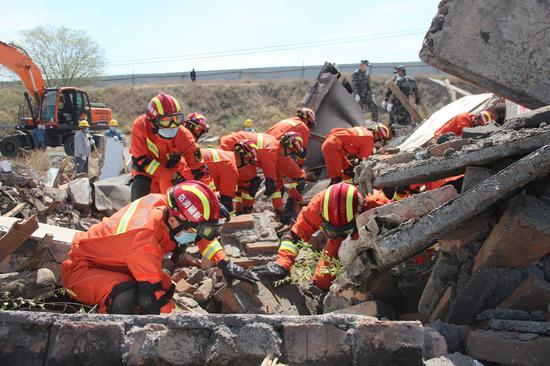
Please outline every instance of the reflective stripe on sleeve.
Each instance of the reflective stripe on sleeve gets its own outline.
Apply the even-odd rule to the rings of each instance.
[[[292,242],[288,240],[283,240],[285,241],[282,241],[279,247],[279,251],[281,250],[285,250],[290,252],[296,256],[298,255],[299,250],[297,246]]]
[[[155,175],[154,174],[160,165],[160,162],[157,160],[152,160],[145,170],[145,172],[151,175]]]
[[[146,138],[147,148],[148,146],[149,151],[151,151],[158,160],[159,155],[158,148],[149,138]]]
[[[135,212],[137,207],[141,201],[141,199],[137,199],[139,200],[134,201],[128,208],[124,215],[122,217],[118,225],[116,230],[116,234],[120,234],[126,232],[127,229],[132,217],[133,216]]]
[[[201,254],[202,254],[202,256],[210,260],[215,254],[223,249],[221,245],[218,240],[214,240],[209,244]]]

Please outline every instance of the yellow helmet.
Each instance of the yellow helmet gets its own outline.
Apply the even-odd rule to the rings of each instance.
[[[79,123],[79,127],[87,127],[89,128],[90,126],[88,122],[89,121],[84,120],[81,120]]]
[[[252,127],[253,125],[253,120],[251,119],[246,119],[244,122],[244,127]]]
[[[109,126],[113,127],[114,126],[118,126],[118,124],[117,120],[113,119],[112,118],[109,122]]]

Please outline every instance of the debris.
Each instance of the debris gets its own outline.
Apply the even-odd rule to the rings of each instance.
[[[100,147],[101,155],[99,167],[99,173],[98,178],[101,180],[120,176],[124,172],[126,160],[125,157],[128,153],[128,150],[123,143],[113,138],[104,138],[102,141],[102,146]]]
[[[74,208],[85,210],[91,208],[92,202],[92,191],[89,179],[87,178],[79,178],[68,183],[69,193]]]
[[[18,203],[16,206],[9,211],[4,214],[3,215],[3,216],[12,217],[18,215],[21,211],[27,205],[24,203]]]
[[[513,293],[500,304],[499,307],[513,309],[532,311],[536,310],[543,311],[547,311],[550,300],[550,283],[539,277],[534,275],[531,275],[518,286]]]
[[[10,298],[16,298],[21,297],[25,299],[31,299],[41,297],[47,294],[52,293],[55,288],[55,278],[53,272],[45,268],[39,268],[41,269],[22,272],[6,273],[0,275],[0,289],[4,292],[10,292]]]
[[[11,253],[24,243],[35,230],[38,229],[38,223],[35,216],[33,216],[27,220],[14,222],[10,229],[0,238],[0,262],[7,258]]]
[[[371,300],[353,306],[338,310],[334,311],[336,313],[349,314],[353,314],[371,316],[379,318],[394,319],[396,318],[395,311],[392,307],[378,300]]]
[[[501,330],[517,332],[543,334],[550,335],[550,322],[523,321],[519,320],[510,320],[492,319],[489,323],[489,327],[494,330]]]

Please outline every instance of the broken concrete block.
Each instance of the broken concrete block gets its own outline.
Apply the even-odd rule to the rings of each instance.
[[[128,152],[128,150],[123,143],[113,138],[103,138],[102,154],[99,166],[99,180],[111,178],[120,176],[125,171],[125,156]]]
[[[464,224],[456,230],[444,236],[438,240],[441,250],[447,253],[451,253],[455,254],[461,251],[464,247],[469,245],[473,242],[486,239],[490,232],[491,228],[488,215],[482,214],[472,219]]]
[[[419,55],[422,61],[451,74],[480,86],[501,96],[532,109],[550,104],[550,85],[547,79],[533,76],[550,74],[550,66],[547,61],[547,51],[550,47],[550,42],[545,33],[545,26],[547,19],[547,3],[534,0],[524,2],[513,2],[508,6],[495,10],[491,3],[481,0],[451,1],[446,3],[448,14],[443,16],[439,26],[428,31]],[[494,55],[500,55],[497,60]]]
[[[541,334],[550,335],[550,323],[548,322],[525,321],[515,320],[510,320],[492,319],[489,323],[490,328],[494,330],[501,330],[517,332],[530,333],[534,333]]]
[[[432,272],[424,289],[418,305],[418,311],[426,316],[431,317],[442,298],[449,288],[455,284],[459,269],[459,263],[456,257],[443,252],[441,253],[432,269]]]
[[[357,360],[362,360],[367,364],[370,359],[381,365],[391,365],[395,364],[410,365],[422,365],[421,361],[423,350],[424,336],[421,324],[418,322],[402,322],[382,321],[376,322],[369,318],[363,318],[357,322],[359,323],[356,329],[358,356]],[[396,359],[394,353],[387,350],[400,349],[400,360]]]
[[[543,123],[548,123],[550,120],[550,106],[545,106],[522,114],[512,118],[506,119],[504,123],[504,127],[510,129],[533,128],[537,128]]]
[[[279,243],[277,242],[258,242],[254,243],[248,243],[246,244],[246,248],[247,252],[254,254],[274,254],[278,251]]]
[[[347,341],[347,332],[335,326],[328,326],[320,324],[288,324],[283,327],[282,332],[283,345],[282,346],[286,361],[292,364],[318,363],[329,364],[351,364],[353,361],[349,356],[348,350],[350,346]]]
[[[212,279],[208,278],[205,278],[198,287],[193,294],[194,299],[200,303],[205,301],[209,299],[211,296],[213,292],[213,283]]]
[[[450,303],[453,293],[453,287],[449,286],[445,292],[444,292],[439,301],[439,302],[433,311],[430,317],[430,320],[444,319],[446,317],[449,307]]]
[[[434,358],[439,357],[448,353],[448,350],[446,340],[435,328],[429,327],[424,327],[423,330],[424,337],[423,354],[423,359],[430,359]]]
[[[456,295],[449,308],[446,321],[455,324],[469,324],[474,318],[474,316],[484,310],[497,307],[504,299],[508,297],[527,276],[527,270],[520,269],[488,268],[472,274],[464,288],[457,290]]]
[[[3,315],[0,321],[0,340],[2,344],[0,348],[0,358],[4,364],[11,365],[44,365],[48,347],[48,342],[51,323],[36,321],[38,319],[24,319],[14,322],[9,316],[7,311],[2,311]]]
[[[516,288],[513,293],[500,304],[499,307],[506,308],[530,311],[538,310],[541,311],[546,311],[550,302],[550,284],[543,279],[533,275],[531,275]]]
[[[208,314],[208,312],[202,308],[196,300],[187,296],[184,294],[174,294],[174,300],[177,305],[183,312],[187,312],[201,314]]]
[[[337,281],[332,285],[330,290],[323,300],[323,312],[328,313],[333,312],[337,310],[347,308],[361,303],[369,300],[366,293],[363,289],[349,286],[343,287],[339,287]]]
[[[475,258],[474,272],[487,267],[523,267],[535,263],[550,252],[550,228],[548,224],[550,220],[550,206],[535,197],[527,195],[520,195],[511,203],[511,207],[503,214]]]
[[[334,311],[336,313],[347,314],[351,314],[371,316],[379,318],[386,318],[391,320],[396,318],[394,308],[378,300],[371,300],[346,308]]]
[[[458,194],[453,186],[448,185],[437,189],[423,192],[401,201],[388,203],[388,204],[372,209],[360,215],[356,218],[357,226],[359,228],[367,225],[368,221],[373,217],[383,218],[392,216],[392,222],[398,225],[411,219],[420,217],[439,207],[454,198],[458,196]]]
[[[501,129],[500,127],[493,125],[488,125],[486,126],[467,127],[462,130],[462,138],[476,139],[485,138],[496,132],[500,131]]]
[[[466,348],[468,355],[482,361],[493,362],[503,364],[509,364],[530,366],[539,365],[541,366],[550,364],[550,337],[541,337],[537,336],[528,338],[524,337],[521,333],[489,330],[473,330],[468,335],[467,344]]]
[[[464,175],[462,187],[461,191],[463,192],[469,189],[478,184],[495,173],[492,169],[481,167],[471,166],[466,168]]]
[[[92,204],[92,191],[90,183],[88,178],[79,178],[69,182],[69,193],[74,208],[81,210],[91,209],[90,208]]]
[[[96,364],[118,364],[122,358],[120,347],[113,347],[113,345],[118,345],[123,343],[124,339],[124,323],[120,322],[113,322],[100,324],[91,322],[65,322],[57,322],[52,326],[46,361],[47,364],[90,364],[91,359]],[[85,332],[86,336],[81,338],[80,332]]]
[[[480,321],[487,320],[495,319],[508,320],[515,320],[538,321],[546,321],[546,313],[541,311],[535,311],[529,312],[521,310],[517,310],[505,308],[495,308],[486,310],[476,315],[476,320]]]
[[[424,361],[424,366],[482,366],[482,364],[474,359],[468,356],[462,354],[458,352],[450,354],[445,355],[435,358]]]
[[[471,144],[463,147],[460,153],[456,153],[449,157],[433,158],[402,164],[389,165],[382,162],[374,164],[371,168],[370,174],[367,172],[357,175],[356,182],[368,186],[370,182],[375,188],[402,186],[417,183],[424,183],[464,173],[466,166],[483,165],[509,157],[527,154],[540,148],[550,142],[550,127],[536,129],[528,129],[519,131],[505,130],[495,133],[487,138],[478,140]],[[362,162],[359,169],[368,170],[368,163]],[[369,176],[373,177],[372,182],[365,181]]]
[[[254,219],[252,214],[245,214],[233,217],[232,217],[230,221],[226,223],[221,227],[223,232],[239,230],[244,229],[254,229]]]
[[[122,175],[93,182],[94,188],[94,205],[97,211],[108,214],[111,214],[130,204],[131,193],[129,182],[131,178],[131,174],[124,174]]]
[[[404,223],[397,229],[392,230],[387,233],[374,237],[378,234],[376,225],[370,237],[365,238],[361,230],[358,231],[364,244],[368,249],[362,251],[353,262],[358,262],[357,268],[365,268],[362,274],[353,273],[353,277],[346,267],[344,275],[352,283],[360,284],[371,272],[373,268],[390,268],[410,257],[417,254],[431,246],[435,239],[440,238],[458,228],[464,223],[488,209],[492,205],[516,190],[531,182],[546,176],[550,168],[550,143],[532,153],[443,205],[413,222]],[[364,227],[367,231],[371,230],[370,223]],[[361,253],[367,253],[363,257]]]
[[[424,315],[420,313],[405,313],[400,315],[398,320],[403,321],[419,321],[424,325],[426,325],[429,321],[429,319]]]

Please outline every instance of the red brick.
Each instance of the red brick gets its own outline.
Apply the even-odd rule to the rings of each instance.
[[[548,310],[548,304],[550,304],[550,283],[536,276],[531,275],[518,286],[514,292],[498,306],[502,308],[506,308],[529,311],[539,310],[545,312]]]
[[[277,242],[256,242],[254,243],[248,243],[246,244],[246,248],[247,252],[257,254],[271,253],[275,253],[278,251],[279,243]]]
[[[232,231],[246,229],[254,229],[254,220],[252,214],[245,214],[233,217],[232,217],[230,221],[222,226],[222,232]]]
[[[457,139],[433,146],[429,150],[430,155],[436,157],[442,157],[444,153],[447,149],[451,148],[457,151],[461,149],[464,146],[472,143],[473,142],[469,139]]]
[[[432,313],[430,319],[433,321],[439,319],[443,320],[447,313],[449,308],[451,298],[453,294],[453,287],[449,286],[446,291],[445,291],[438,304]]]
[[[238,299],[235,296],[232,290],[228,287],[224,287],[219,290],[214,295],[216,300],[221,303],[222,307],[222,313],[243,313],[245,309]]]
[[[519,333],[513,332],[485,330],[475,330],[468,333],[466,350],[468,355],[479,360],[502,364],[525,365],[550,365],[550,337],[532,337]]]
[[[176,285],[175,292],[180,293],[186,293],[191,294],[195,292],[196,288],[196,286],[190,284],[183,278],[178,281]]]
[[[487,215],[481,215],[476,217],[464,224],[458,229],[442,237],[438,242],[440,245],[441,250],[450,253],[460,250],[460,248],[473,242],[474,241],[485,239],[490,233],[490,223]]]
[[[267,260],[261,260],[245,258],[235,258],[230,261],[244,268],[247,268],[260,265],[265,264],[269,261]]]

